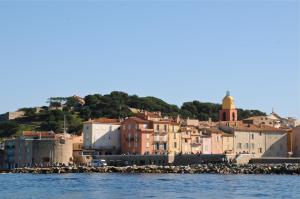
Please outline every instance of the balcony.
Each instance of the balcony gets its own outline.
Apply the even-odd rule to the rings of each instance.
[[[168,137],[166,136],[154,136],[154,142],[167,142],[168,141]]]
[[[194,146],[201,146],[203,144],[200,142],[192,142],[191,145]]]
[[[169,132],[162,130],[157,131],[159,130],[155,130],[154,133],[154,134],[165,135]]]
[[[184,139],[191,139],[191,138],[190,134],[182,133],[181,137]]]

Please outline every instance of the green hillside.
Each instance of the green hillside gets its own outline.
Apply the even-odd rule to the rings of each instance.
[[[114,118],[123,118],[135,115],[129,108],[133,108],[150,111],[160,111],[164,116],[176,117],[179,115],[184,118],[194,118],[204,121],[210,118],[214,121],[218,121],[218,115],[221,105],[212,103],[205,103],[197,101],[186,102],[180,107],[168,103],[156,97],[140,97],[136,95],[129,95],[123,92],[115,91],[106,95],[95,94],[93,95],[88,95],[84,97],[84,103],[75,97],[57,97],[48,99],[49,107],[42,107],[38,109],[34,108],[27,108],[19,109],[26,112],[25,117],[10,121],[0,122],[0,138],[7,137],[20,134],[24,130],[35,130],[61,132],[63,131],[64,117],[65,115],[67,129],[69,133],[80,133],[82,130],[82,122],[91,119],[103,117]],[[238,109],[239,120],[240,120],[257,115],[266,115],[262,112],[257,110],[248,110]]]

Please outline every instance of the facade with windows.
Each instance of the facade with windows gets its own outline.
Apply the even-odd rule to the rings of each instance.
[[[63,136],[57,136],[52,132],[30,132],[26,131],[28,132],[23,132],[23,135],[14,139],[5,140],[5,169],[11,169],[21,167],[31,167],[35,165],[44,166],[48,166],[51,164],[63,164],[67,165],[73,161],[73,144],[72,140]]]
[[[153,134],[153,130],[150,126],[150,122],[146,120],[136,117],[131,117],[126,119],[126,120],[122,122],[121,131],[121,153],[124,154],[129,154],[142,155],[153,154],[154,149],[153,140],[154,139]]]
[[[259,126],[251,124],[246,124],[240,121],[236,122],[229,122],[220,124],[220,128],[229,134],[231,134],[234,136],[233,153],[236,154],[253,154],[259,157],[288,157],[288,140],[287,131],[264,125]]]
[[[168,152],[170,154],[177,154],[181,153],[181,141],[182,143],[181,136],[180,127],[178,123],[174,122],[169,122],[168,125],[168,141],[169,145]]]
[[[121,124],[119,120],[115,119],[100,118],[92,121],[85,122],[83,125],[83,148],[88,151],[93,151],[94,156],[95,155],[106,155],[119,154],[121,149],[120,139],[120,128]]]

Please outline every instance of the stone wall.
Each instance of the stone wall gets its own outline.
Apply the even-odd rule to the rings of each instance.
[[[97,159],[103,159],[107,161],[108,165],[116,166],[133,165],[169,165],[167,164],[176,165],[192,165],[196,164],[213,163],[219,163],[224,161],[227,157],[226,155],[199,155],[186,154],[182,155],[142,155],[144,156],[138,155],[120,155],[98,156],[94,157]]]
[[[65,139],[66,140],[60,139],[62,140],[33,140],[32,147],[33,159],[32,164],[37,163],[35,164],[44,163],[50,163],[48,162],[67,164],[72,161],[73,153],[73,143],[71,140]]]
[[[249,163],[254,164],[274,164],[291,163],[296,163],[300,164],[300,158],[254,158],[249,161]]]

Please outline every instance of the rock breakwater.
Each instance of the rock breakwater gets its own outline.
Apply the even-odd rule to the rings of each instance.
[[[112,166],[104,167],[84,167],[80,166],[64,167],[37,168],[19,168],[8,171],[5,171],[5,173],[20,173],[43,174],[53,174],[76,173],[133,173],[157,173],[198,174],[222,174],[226,175],[233,174],[281,174],[296,175],[300,175],[300,164],[249,164],[245,165],[227,164],[200,164],[202,165],[184,166],[138,166],[116,167]]]

